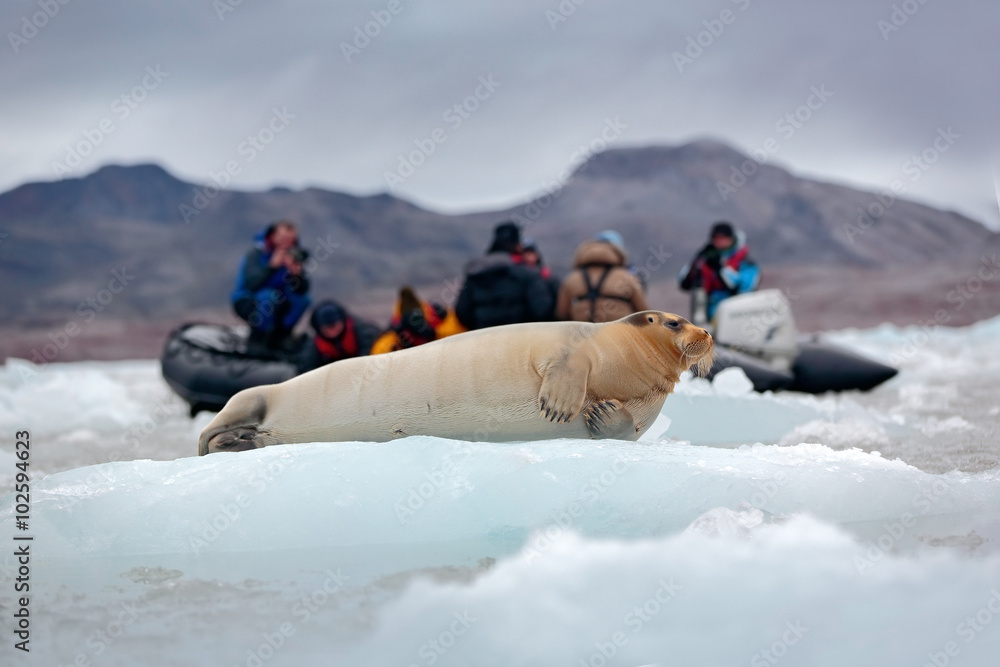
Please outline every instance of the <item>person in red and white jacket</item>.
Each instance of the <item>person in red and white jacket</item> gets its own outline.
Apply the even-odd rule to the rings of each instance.
[[[706,293],[706,320],[711,320],[720,302],[734,295],[753,291],[759,287],[761,274],[758,265],[750,257],[745,235],[741,230],[736,230],[730,222],[721,221],[714,224],[711,230],[709,243],[701,249],[692,261],[681,270],[679,277],[681,290],[688,291],[700,288]]]

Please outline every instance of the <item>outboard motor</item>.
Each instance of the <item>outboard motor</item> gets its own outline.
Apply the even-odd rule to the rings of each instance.
[[[731,297],[721,302],[716,309],[714,339],[719,346],[715,364],[708,377],[728,367],[737,366],[742,368],[758,392],[783,389],[818,394],[830,391],[869,390],[895,376],[896,369],[824,341],[815,336],[800,341],[788,301],[779,289],[770,289]]]
[[[732,349],[762,360],[775,370],[789,371],[798,355],[798,334],[788,300],[779,289],[769,289],[731,297],[721,302],[716,309],[714,337],[717,343]]]

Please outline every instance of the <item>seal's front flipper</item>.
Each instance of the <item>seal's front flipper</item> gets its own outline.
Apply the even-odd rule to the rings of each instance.
[[[589,367],[572,358],[552,364],[542,372],[543,377],[538,399],[538,404],[542,416],[552,422],[561,423],[570,421],[578,415],[583,407],[586,397]]]
[[[623,439],[630,440],[635,439],[636,431],[633,417],[620,401],[613,399],[593,403],[584,414],[584,416],[588,431],[594,439]]]

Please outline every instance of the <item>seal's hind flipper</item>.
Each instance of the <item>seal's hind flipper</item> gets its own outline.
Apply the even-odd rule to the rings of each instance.
[[[584,416],[588,431],[593,439],[621,439],[630,440],[635,439],[636,429],[633,416],[624,406],[621,402],[615,399],[593,403],[585,412]]]

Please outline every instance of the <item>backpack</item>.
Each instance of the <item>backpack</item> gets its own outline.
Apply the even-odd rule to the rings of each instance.
[[[590,304],[589,321],[594,323],[596,315],[596,303],[599,298],[613,299],[627,303],[631,303],[630,299],[617,295],[610,295],[601,293],[601,289],[610,272],[616,267],[612,265],[602,264],[590,264],[579,267],[587,290],[584,294],[575,298],[574,301],[579,301],[588,300]],[[602,272],[595,285],[591,283],[588,269],[595,267],[602,267]]]

